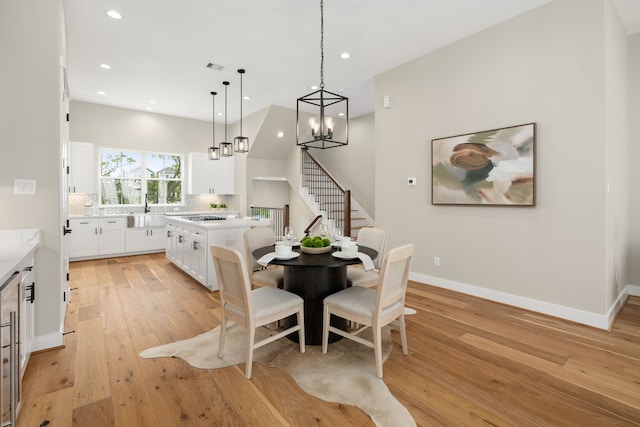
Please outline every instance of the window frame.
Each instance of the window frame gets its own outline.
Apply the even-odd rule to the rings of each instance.
[[[98,204],[102,207],[140,207],[145,205],[145,194],[148,194],[149,184],[150,181],[158,182],[158,189],[162,182],[179,182],[180,200],[173,203],[156,203],[150,200],[148,202],[149,206],[167,207],[185,205],[185,155],[182,153],[178,153],[131,149],[100,146],[98,150]],[[111,177],[102,175],[102,165],[103,153],[109,151],[127,154],[134,154],[140,156],[140,176],[120,177]],[[103,179],[119,179],[127,181],[140,181],[140,203],[121,203],[103,204]],[[180,163],[180,178],[176,179],[161,177],[147,177],[148,162],[146,158],[150,155],[177,157]]]

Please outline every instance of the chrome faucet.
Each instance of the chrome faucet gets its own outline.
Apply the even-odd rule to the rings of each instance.
[[[148,195],[149,194],[145,193],[145,200],[144,213],[149,213],[150,211],[150,209],[148,205]]]

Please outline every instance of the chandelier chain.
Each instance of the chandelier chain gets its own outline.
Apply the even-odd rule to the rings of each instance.
[[[323,0],[321,0],[320,4],[321,10],[321,42],[320,40],[321,56],[320,77],[321,79],[320,84],[320,88],[324,90],[324,13]]]

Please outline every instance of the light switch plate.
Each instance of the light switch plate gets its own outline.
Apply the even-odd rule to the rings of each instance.
[[[36,179],[14,179],[14,195],[36,195]]]

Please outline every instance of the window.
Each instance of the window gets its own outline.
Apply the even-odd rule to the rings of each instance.
[[[100,148],[100,199],[102,205],[140,205],[144,203],[144,195],[147,195],[148,204],[183,204],[182,189],[182,174],[183,156],[178,154],[139,152]]]

